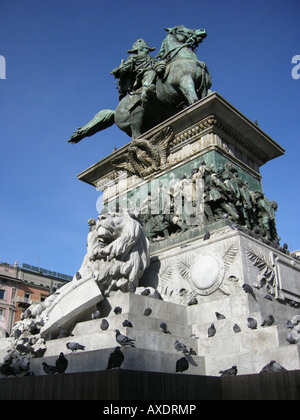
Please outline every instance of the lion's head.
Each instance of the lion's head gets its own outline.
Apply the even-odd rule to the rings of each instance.
[[[141,225],[132,213],[125,211],[118,211],[99,215],[97,222],[93,231],[90,232],[88,238],[88,253],[84,263],[88,265],[88,269],[93,272],[96,277],[101,290],[106,290],[112,287],[117,288],[128,289],[129,283],[137,284],[145,269],[149,264],[149,242],[144,233]],[[87,267],[82,267],[83,272]]]

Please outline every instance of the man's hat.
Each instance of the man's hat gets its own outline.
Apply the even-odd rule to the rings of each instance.
[[[131,49],[127,51],[127,53],[132,54],[132,53],[136,53],[142,49],[145,48],[147,48],[149,53],[155,50],[155,48],[153,48],[149,47],[146,41],[142,39],[138,39],[133,45]]]

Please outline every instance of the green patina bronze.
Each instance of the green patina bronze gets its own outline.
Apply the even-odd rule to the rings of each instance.
[[[120,102],[115,110],[105,109],[100,111],[89,123],[75,131],[68,142],[76,143],[83,139],[111,126],[116,123],[118,127],[133,138],[137,138],[143,133],[158,124],[210,93],[211,79],[205,63],[197,58],[195,50],[207,35],[205,29],[189,29],[181,25],[171,28],[167,28],[168,35],[163,42],[160,50],[155,58],[149,55],[155,48],[150,46],[142,39],[138,39],[128,51],[130,55],[126,60],[122,60],[120,65],[111,72],[117,80]]]

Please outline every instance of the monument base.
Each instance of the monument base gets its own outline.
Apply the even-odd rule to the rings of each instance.
[[[300,371],[281,372],[272,374],[250,375],[217,378],[205,376],[182,375],[148,372],[133,371],[118,369],[111,371],[101,371],[45,376],[33,376],[22,378],[4,379],[0,381],[0,400],[84,400],[106,401],[97,407],[97,414],[102,414],[103,410],[111,406],[115,408],[119,407],[117,401],[133,401],[132,406],[138,407],[137,414],[144,414],[155,407],[151,402],[164,401],[166,405],[165,410],[188,410],[187,403],[181,403],[188,400],[190,404],[197,406],[190,412],[184,411],[185,414],[200,414],[201,407],[196,402],[207,400],[300,400]],[[149,401],[149,405],[145,403],[141,406],[143,413],[139,412],[139,406],[135,401]],[[128,408],[130,403],[125,404]]]

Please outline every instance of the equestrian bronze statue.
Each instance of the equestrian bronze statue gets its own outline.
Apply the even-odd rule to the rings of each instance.
[[[182,25],[166,29],[168,34],[162,43],[161,48],[156,57],[152,57],[149,53],[156,49],[150,46],[142,39],[138,39],[128,51],[129,55],[127,59],[122,61],[119,67],[115,68],[112,73],[117,80],[119,95],[119,103],[115,110],[106,109],[99,111],[91,121],[74,132],[68,142],[76,143],[83,139],[109,127],[116,123],[118,127],[133,139],[137,138],[150,129],[190,105],[209,94],[211,85],[211,78],[205,63],[197,58],[195,50],[207,35],[205,29],[188,29]]]

